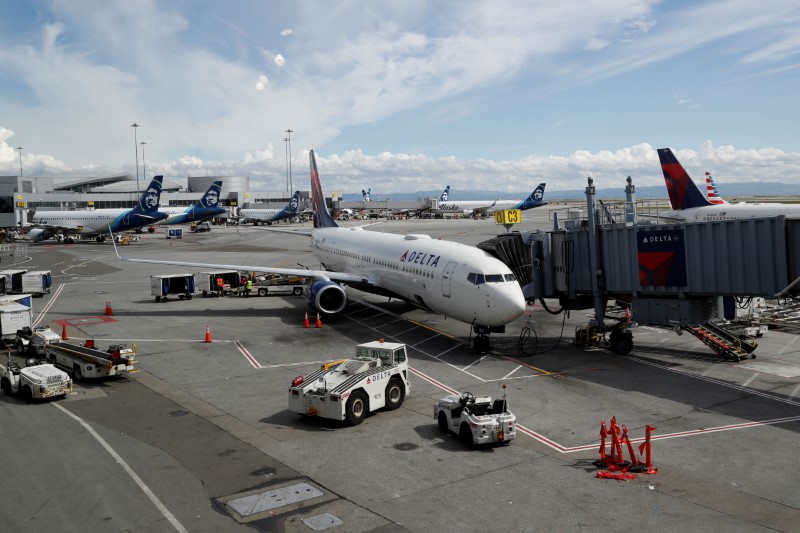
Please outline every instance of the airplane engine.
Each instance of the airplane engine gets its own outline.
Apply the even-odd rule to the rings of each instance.
[[[31,239],[35,242],[37,242],[49,239],[55,234],[52,230],[44,228],[34,228],[29,231],[29,235]]]
[[[338,284],[332,281],[316,281],[309,286],[309,303],[320,312],[328,314],[335,314],[341,312],[345,307],[347,303],[347,296],[345,290]]]

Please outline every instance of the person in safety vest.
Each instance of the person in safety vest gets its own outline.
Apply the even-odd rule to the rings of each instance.
[[[253,283],[251,278],[248,278],[245,284],[245,297],[249,297],[249,295],[253,287]]]
[[[217,277],[216,282],[217,286],[218,296],[222,296],[223,292],[223,288],[224,282],[222,278],[221,277]]]

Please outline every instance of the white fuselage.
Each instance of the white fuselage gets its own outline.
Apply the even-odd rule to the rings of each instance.
[[[263,221],[273,221],[278,214],[283,210],[281,209],[276,209],[240,209],[240,215],[243,219]]]
[[[737,203],[733,204],[722,204],[661,212],[659,216],[666,219],[676,219],[688,222],[711,222],[738,219],[769,217],[781,215],[800,215],[800,204],[762,203]]]
[[[510,209],[517,205],[520,202],[516,200],[488,200],[486,201],[450,201],[438,202],[438,209],[431,209],[431,213],[459,213],[468,214],[476,212],[491,214],[499,210]]]
[[[101,209],[81,211],[42,211],[34,214],[32,218],[32,224],[51,227],[69,228],[69,233],[85,235],[90,235],[108,232],[109,228],[116,231],[121,225],[126,227],[135,221],[136,217],[143,217],[132,213],[130,208],[119,208],[117,209]],[[148,218],[143,220],[141,225],[146,225]]]
[[[507,324],[522,314],[525,308],[525,301],[521,288],[508,266],[485,252],[474,247],[450,241],[435,240],[426,235],[404,235],[367,231],[360,228],[318,228],[312,234],[314,253],[329,270],[367,275],[375,286],[388,290],[412,302],[464,322],[490,326]]]

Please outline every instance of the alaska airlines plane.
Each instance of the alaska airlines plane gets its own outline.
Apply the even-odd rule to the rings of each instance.
[[[672,210],[659,213],[659,218],[690,222],[705,222],[747,218],[754,218],[784,215],[800,215],[800,204],[766,203],[757,203],[713,204],[690,177],[669,148],[657,149],[668,192]]]
[[[532,193],[526,198],[522,200],[496,200],[492,201],[488,200],[482,201],[448,201],[449,184],[442,194],[437,209],[432,209],[431,213],[461,213],[465,215],[479,215],[483,216],[490,215],[499,210],[514,209],[525,210],[545,205],[548,203],[543,201],[545,183],[540,183]]]
[[[363,202],[367,202],[371,201],[370,194],[371,196],[371,188],[370,188],[366,191],[362,189],[362,200]]]
[[[105,234],[111,231],[119,232],[132,230],[156,223],[168,217],[167,213],[158,211],[163,176],[159,175],[154,177],[135,206],[129,209],[106,209],[59,211],[43,211],[34,213],[31,221],[34,228],[29,231],[30,238],[36,242],[55,237],[70,244],[75,241],[71,235],[94,236],[98,242],[103,242],[106,238]]]
[[[279,209],[240,209],[240,217],[244,220],[252,220],[254,225],[257,226],[259,222],[264,222],[269,225],[275,222],[285,219],[294,217],[298,215],[298,208],[300,201],[300,191],[296,191],[285,208]]]
[[[311,236],[313,251],[326,270],[311,270],[292,268],[275,268],[262,265],[236,265],[216,263],[119,258],[131,262],[261,272],[314,278],[308,292],[310,304],[322,313],[333,314],[342,312],[347,304],[347,296],[343,284],[366,292],[400,298],[418,306],[472,325],[483,348],[489,347],[488,332],[503,331],[505,325],[519,317],[525,309],[526,302],[519,284],[508,266],[483,250],[465,244],[436,239],[424,234],[394,234],[367,230],[363,227],[338,227],[326,207],[313,151],[309,153],[313,217]]]
[[[205,194],[193,205],[186,207],[161,207],[160,211],[168,214],[168,217],[159,223],[168,225],[198,222],[220,215],[226,212],[225,207],[219,207],[219,199],[221,195],[222,180],[219,180],[214,182]]]

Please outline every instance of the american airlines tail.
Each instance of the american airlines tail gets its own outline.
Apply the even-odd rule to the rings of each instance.
[[[151,214],[157,212],[160,204],[160,197],[162,189],[162,185],[163,175],[154,176],[154,177],[142,194],[137,204],[132,208],[131,213],[134,214],[139,214],[144,213]]]
[[[366,191],[362,189],[362,200],[363,202],[367,202],[371,201],[370,194],[371,196],[371,188],[370,188]]]
[[[448,201],[450,187],[448,184],[440,196],[439,199],[440,202],[444,202]]]
[[[546,184],[541,182],[532,193],[526,198],[512,208],[515,209],[525,210],[546,205],[549,203],[543,200],[544,192]]]
[[[713,205],[707,197],[695,183],[682,166],[669,148],[657,149],[671,204],[673,210],[678,210]]]
[[[706,180],[708,192],[708,198],[710,202],[716,205],[721,204],[727,204],[728,202],[723,199],[720,195],[712,177],[709,172],[706,172]]]
[[[331,216],[327,208],[320,181],[315,159],[314,151],[312,149],[309,154],[310,164],[310,177],[312,196],[313,224],[314,228],[339,227]]]

